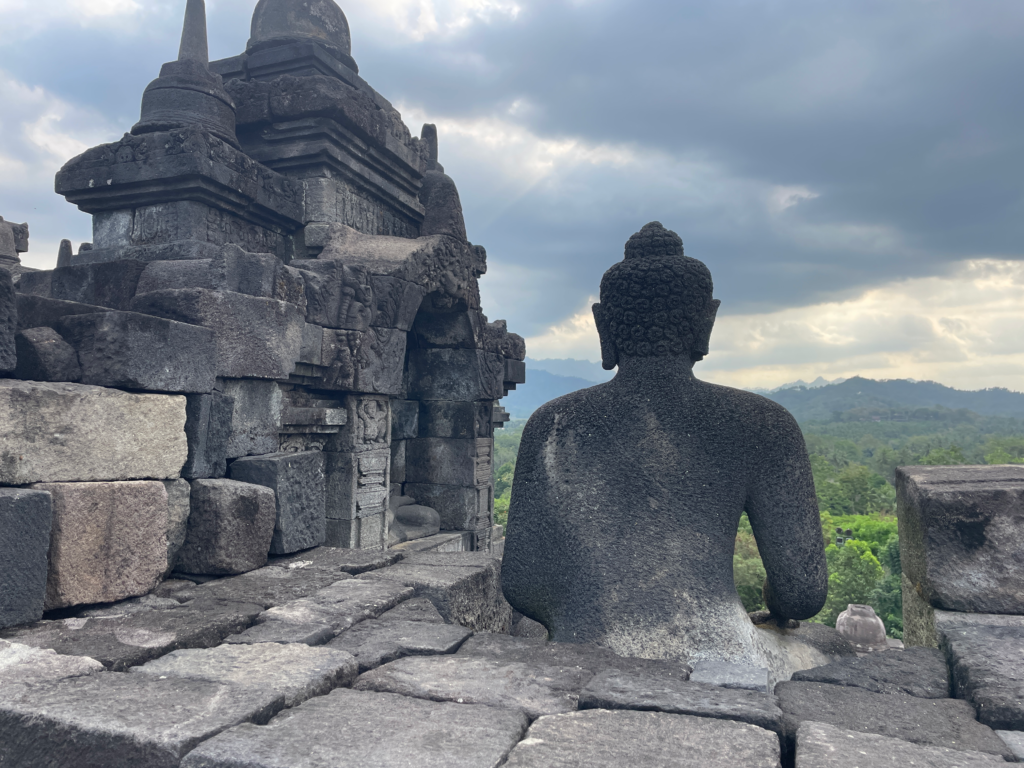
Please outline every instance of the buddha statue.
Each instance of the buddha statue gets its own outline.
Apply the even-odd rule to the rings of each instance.
[[[605,273],[594,312],[605,369],[619,368],[612,381],[555,399],[537,410],[523,432],[509,510],[502,576],[504,594],[515,609],[547,627],[551,641],[598,644],[624,656],[687,661],[722,660],[768,668],[775,679],[787,679],[794,670],[830,661],[786,630],[816,614],[827,599],[827,573],[822,532],[809,459],[800,429],[784,407],[752,393],[697,380],[692,367],[706,356],[719,302],[712,297],[712,277],[705,264],[684,255],[680,237],[656,222],[646,226],[626,244],[625,259]],[[734,541],[745,509],[768,573],[763,592],[772,620],[756,628],[737,595],[733,575]]]

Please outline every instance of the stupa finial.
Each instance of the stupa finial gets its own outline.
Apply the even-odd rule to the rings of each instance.
[[[205,0],[187,0],[184,22],[179,52],[178,61],[194,61],[204,64],[209,64],[209,54]]]

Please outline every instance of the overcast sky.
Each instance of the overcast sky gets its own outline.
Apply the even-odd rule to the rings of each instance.
[[[531,357],[600,358],[589,309],[604,271],[622,256],[623,242],[646,222],[657,219],[681,234],[688,254],[709,265],[723,309],[701,377],[735,386],[773,386],[798,378],[852,376],[931,379],[963,388],[998,386],[1024,391],[1024,3],[1016,0],[355,0],[341,3],[352,27],[353,53],[363,76],[398,107],[415,134],[424,121],[439,125],[441,160],[460,188],[470,239],[488,248],[490,269],[482,284],[487,314],[527,337]],[[53,267],[60,238],[89,241],[90,219],[53,194],[53,175],[65,161],[90,146],[120,137],[137,119],[142,89],[176,53],[184,0],[0,0],[0,216],[32,226],[29,266]],[[213,58],[243,51],[255,0],[207,0]]]

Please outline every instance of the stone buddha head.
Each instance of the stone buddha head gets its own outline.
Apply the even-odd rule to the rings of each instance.
[[[601,342],[603,367],[608,370],[615,368],[623,358],[687,357],[695,363],[708,354],[710,337],[720,302],[712,298],[713,284],[710,272],[702,262],[684,255],[682,239],[675,232],[665,229],[660,222],[651,222],[633,235],[626,244],[624,260],[608,270],[602,279],[599,303],[592,306]]]

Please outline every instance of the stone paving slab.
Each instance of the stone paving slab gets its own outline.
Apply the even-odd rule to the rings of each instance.
[[[309,596],[339,581],[353,578],[349,574],[312,568],[292,569],[277,567],[265,567],[237,576],[220,579],[196,586],[186,594],[191,598],[206,597],[258,604],[268,609]],[[183,596],[179,592],[176,599]]]
[[[1004,626],[976,626],[945,629],[940,633],[940,643],[951,668],[956,695],[969,701],[976,707],[978,720],[994,728],[1006,730],[1024,730],[1024,627]]]
[[[319,646],[325,644],[335,637],[335,632],[332,626],[327,624],[299,624],[282,621],[271,621],[256,625],[238,634],[227,637],[223,642],[227,644],[247,645],[264,643],[303,644],[309,646]]]
[[[445,624],[444,619],[430,600],[424,597],[410,599],[400,604],[395,608],[382,614],[380,618],[382,621],[387,620],[415,621]]]
[[[323,546],[290,555],[270,558],[268,566],[284,568],[313,568],[323,570],[348,573],[354,575],[391,566],[402,560],[402,553],[390,551],[368,551],[336,548]]]
[[[228,635],[236,634],[251,625],[262,610],[260,606],[251,604],[213,601],[196,601],[190,604],[167,610],[148,610],[133,614],[108,618],[75,618],[53,621],[45,621],[3,632],[3,637],[11,641],[40,648],[51,648],[60,654],[95,658],[113,671],[122,671],[183,648],[205,648],[218,645]]]
[[[899,739],[853,731],[815,722],[804,722],[797,731],[796,768],[905,768],[917,766],[932,768],[984,768],[997,764],[1005,764],[1003,758],[996,755],[929,746],[923,746]]]
[[[770,685],[768,670],[762,667],[718,661],[702,661],[694,664],[690,677],[692,681],[714,685],[726,688],[744,689],[766,693],[770,693]]]
[[[293,707],[312,697],[324,695],[338,687],[352,685],[358,674],[356,660],[351,654],[339,649],[312,648],[304,644],[266,644],[252,645],[225,645],[210,649],[176,651],[161,658],[131,669],[130,673],[161,678],[167,677],[186,678],[255,688],[267,694],[284,694],[286,707]]]
[[[725,688],[710,684],[665,678],[656,673],[625,673],[611,669],[596,674],[582,691],[579,702],[579,709],[645,710],[743,722],[776,732],[781,732],[783,714],[770,694],[750,690]]]
[[[358,690],[396,693],[411,697],[439,701],[450,701],[462,704],[480,704],[507,709],[519,709],[532,719],[547,714],[554,714],[576,710],[580,691],[589,679],[592,673],[577,667],[540,666],[478,657],[439,656],[435,657],[406,657],[361,675],[353,687]]]
[[[181,758],[199,743],[228,728],[244,722],[265,723],[285,705],[283,695],[204,681],[179,679],[152,679],[147,676],[105,673],[39,684],[11,686],[0,699],[0,765],[46,768],[178,768]]]
[[[806,682],[784,682],[776,685],[776,696],[783,713],[783,751],[792,749],[799,726],[806,721],[820,722],[851,730],[902,739],[917,744],[967,751],[977,751],[1010,757],[1009,750],[992,729],[976,721],[974,708],[965,701],[953,699],[926,699],[900,694],[877,694],[858,688]]]
[[[524,739],[512,752],[506,765],[510,768],[620,768],[626,765],[653,768],[777,768],[781,765],[779,743],[775,734],[748,724],[688,716],[649,712],[591,710],[543,717],[533,723]]]
[[[795,681],[827,683],[835,685],[856,687],[877,693],[900,693],[918,697],[939,699],[950,697],[950,677],[945,658],[939,650],[922,647],[912,647],[902,651],[890,651],[870,654],[866,656],[845,658],[824,666],[796,672],[791,679]]]
[[[41,649],[0,640],[0,688],[17,683],[27,683],[67,678],[93,674],[105,670],[101,663],[91,658],[60,655],[49,649]]]
[[[346,631],[329,643],[329,647],[346,651],[355,657],[362,673],[403,657],[452,654],[472,635],[472,631],[460,626],[420,621],[386,620],[381,619],[365,621]]]
[[[385,693],[374,693],[339,689],[324,697],[313,699],[276,717],[266,726],[241,725],[223,733],[198,747],[181,763],[184,768],[373,768],[497,768],[528,727],[525,717],[519,712],[465,704],[439,703]]]
[[[259,616],[258,623],[274,621],[305,624],[316,623],[330,625],[337,634],[368,618],[376,618],[415,594],[413,588],[402,584],[384,580],[356,579],[340,580],[329,587],[319,590],[311,596],[270,609]]]
[[[997,730],[996,733],[1001,738],[1011,751],[1017,762],[1024,762],[1024,732],[1020,731],[1015,731]]]

